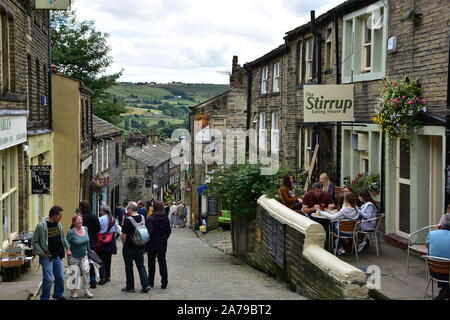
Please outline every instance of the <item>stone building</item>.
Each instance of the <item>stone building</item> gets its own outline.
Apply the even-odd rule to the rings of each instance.
[[[0,170],[1,174],[0,205],[1,226],[0,231],[0,250],[4,247],[8,240],[16,237],[19,232],[26,230],[33,230],[38,219],[43,216],[52,203],[50,195],[32,195],[30,165],[52,165],[51,144],[51,105],[48,94],[50,85],[49,64],[49,44],[48,40],[49,24],[47,12],[34,10],[34,2],[26,0],[6,0],[0,2],[1,47],[0,66]]]
[[[93,124],[93,148],[94,152],[93,157],[93,173],[94,177],[101,177],[107,180],[107,184],[100,193],[93,192],[91,201],[94,213],[98,214],[100,206],[102,202],[106,203],[110,208],[114,208],[116,203],[123,201],[122,190],[122,164],[121,160],[122,156],[122,139],[121,141],[122,130],[108,122],[94,115],[92,116]]]
[[[226,143],[225,130],[230,129],[235,129],[245,131],[247,127],[247,78],[245,69],[238,64],[238,57],[234,55],[232,65],[232,70],[230,78],[230,90],[211,99],[190,108],[191,112],[190,117],[191,149],[191,165],[189,166],[191,199],[190,199],[192,226],[195,227],[199,225],[200,217],[208,214],[208,199],[203,192],[207,184],[206,173],[212,170],[221,164],[225,162],[227,155],[226,151],[220,152],[215,149],[218,142],[222,140],[224,147]],[[214,227],[218,225],[217,216],[210,216],[208,222],[210,227]],[[212,130],[215,129],[220,131],[217,136]],[[206,157],[211,158],[211,161],[205,161]],[[235,162],[237,159],[237,153],[235,152]],[[196,157],[200,157],[200,161],[196,161]],[[245,145],[245,141],[240,142]]]
[[[424,226],[437,223],[445,207],[446,148],[446,118],[448,114],[449,32],[450,3],[446,1],[363,1],[349,0],[316,18],[313,13],[310,22],[286,33],[284,45],[246,65],[253,84],[250,97],[251,111],[255,126],[265,120],[264,128],[269,128],[271,122],[266,115],[279,113],[280,160],[282,164],[301,170],[309,169],[315,146],[319,146],[318,159],[313,174],[316,181],[320,172],[326,172],[337,185],[343,185],[344,177],[349,176],[353,178],[359,173],[378,173],[381,177],[381,195],[374,195],[375,199],[381,202],[382,211],[386,213],[386,227],[387,239],[395,239],[401,242],[410,233]],[[376,114],[375,108],[383,88],[382,78],[401,80],[406,76],[418,79],[421,85],[421,98],[428,100],[428,111],[422,113],[425,127],[409,140],[402,138],[391,142],[373,121]],[[329,94],[327,85],[352,85],[353,119],[345,121],[305,120],[305,90],[310,90],[316,84],[318,92],[323,95]],[[281,64],[280,74],[281,80],[280,99],[270,86],[274,81],[278,60]],[[262,135],[268,146],[270,141],[264,132],[258,130],[258,138]]]

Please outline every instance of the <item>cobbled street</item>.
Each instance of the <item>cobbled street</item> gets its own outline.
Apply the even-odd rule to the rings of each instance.
[[[95,294],[94,299],[123,300],[196,300],[204,299],[221,300],[305,300],[302,296],[290,291],[285,284],[247,265],[230,255],[211,246],[203,241],[190,229],[173,229],[169,242],[167,258],[169,277],[168,289],[161,289],[159,271],[156,267],[155,286],[146,294],[140,293],[140,285],[137,271],[134,267],[136,293],[121,293],[121,288],[125,287],[125,271],[121,251],[121,244],[118,240],[118,254],[113,257],[111,282],[90,291]],[[226,231],[217,230],[213,232],[213,236]],[[147,270],[147,257],[145,257],[145,264]]]

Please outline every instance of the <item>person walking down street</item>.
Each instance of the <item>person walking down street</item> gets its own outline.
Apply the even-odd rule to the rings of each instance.
[[[146,201],[146,205],[147,217],[151,216],[153,213],[153,207],[152,202],[153,204],[153,199]]]
[[[168,216],[170,220],[170,208],[169,205],[165,202],[163,202],[164,208],[164,209],[166,216]]]
[[[150,234],[150,240],[145,247],[148,254],[148,274],[149,284],[152,288],[154,285],[156,257],[158,260],[159,270],[161,278],[161,288],[166,290],[168,283],[168,273],[166,260],[167,244],[171,231],[170,223],[168,218],[165,214],[162,202],[155,200],[153,203],[153,209],[154,213],[151,217],[147,218],[146,225]]]
[[[145,269],[144,262],[145,245],[138,245],[134,243],[133,239],[136,229],[131,220],[132,218],[136,224],[146,223],[142,215],[138,214],[138,206],[136,202],[130,202],[127,207],[127,217],[125,220],[121,237],[124,244],[122,252],[125,264],[126,278],[126,287],[122,289],[122,292],[135,292],[133,266],[133,261],[135,262],[140,278],[142,288],[141,293],[145,293],[149,291],[148,278],[147,273]]]
[[[438,257],[448,259],[450,259],[450,214],[446,212],[442,217],[438,226],[438,230],[431,231],[428,235],[426,242],[426,245],[429,250],[429,256]],[[450,300],[450,288],[448,283],[442,282],[438,282],[438,287],[441,289],[439,293],[433,300]],[[437,278],[441,280],[448,281],[450,276],[443,274],[432,272],[433,277]]]
[[[54,291],[53,298],[59,300],[67,300],[64,296],[64,266],[62,260],[67,253],[67,257],[71,255],[70,246],[66,239],[62,226],[60,222],[63,216],[63,209],[58,206],[54,206],[50,209],[48,218],[42,218],[35,228],[32,240],[32,249],[39,257],[39,263],[42,267],[43,276],[41,300],[50,300],[50,295],[52,282],[54,278]]]
[[[80,203],[80,208],[81,214],[83,218],[83,226],[86,226],[88,230],[88,234],[90,243],[90,249],[95,251],[97,243],[98,234],[100,231],[100,224],[98,218],[91,211],[89,202],[85,200]],[[97,284],[95,271],[93,263],[90,266],[90,288],[95,289]]]
[[[103,263],[100,268],[100,278],[99,285],[103,285],[111,280],[111,262],[113,254],[117,254],[117,250],[116,239],[115,235],[118,231],[118,227],[109,207],[107,206],[102,206],[100,209],[100,216],[99,220],[101,228],[97,241],[97,251],[99,256]]]
[[[116,203],[115,216],[115,217],[118,222],[118,224],[122,229],[123,225],[123,220],[125,219],[126,215],[126,210],[122,207],[121,203]]]
[[[170,219],[170,223],[172,228],[176,228],[177,223],[178,225],[177,208],[177,203],[174,201],[173,201],[171,206],[170,207],[169,215]]]
[[[138,210],[138,214],[141,214],[144,218],[145,220],[147,216],[147,211],[144,204],[142,200],[138,200],[137,203],[139,208]]]
[[[76,277],[75,283],[70,284],[74,286],[71,289],[71,298],[78,298],[77,292],[79,275],[78,271],[80,271],[83,279],[83,288],[85,297],[92,298],[94,295],[88,291],[90,285],[88,253],[89,249],[89,240],[88,229],[83,226],[83,219],[81,215],[75,215],[72,220],[72,224],[75,226],[67,233],[67,240],[71,248],[72,254],[68,259],[70,269],[74,270]]]
[[[184,205],[184,208],[186,220],[186,227],[190,228],[191,226],[190,222],[190,218],[189,211],[187,205]]]
[[[177,206],[177,212],[178,224],[180,228],[184,228],[185,226],[185,217],[186,219],[185,212],[185,208],[184,204],[180,201]]]

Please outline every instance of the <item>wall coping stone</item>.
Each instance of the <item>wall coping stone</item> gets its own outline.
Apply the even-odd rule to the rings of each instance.
[[[304,257],[319,268],[344,286],[344,292],[346,299],[368,299],[368,289],[366,285],[366,274],[361,270],[340,259],[327,251],[323,248],[326,236],[324,229],[320,224],[290,209],[274,199],[267,198],[265,195],[258,199],[258,204],[263,208],[274,218],[278,221],[289,226],[305,235],[305,242],[303,252]]]

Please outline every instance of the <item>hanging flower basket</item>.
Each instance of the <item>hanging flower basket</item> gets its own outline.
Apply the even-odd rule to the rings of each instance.
[[[90,182],[89,187],[90,191],[95,193],[100,194],[104,191],[102,190],[109,185],[109,177],[106,177],[100,174],[96,175],[95,175],[94,179]]]
[[[427,101],[420,98],[420,86],[417,80],[410,80],[406,76],[402,81],[398,82],[385,79],[383,80],[384,88],[376,108],[376,116],[373,121],[378,124],[383,132],[387,134],[389,138],[394,139],[403,136],[411,136],[419,131],[423,126],[423,121],[420,116],[421,113],[428,111],[427,105]]]

